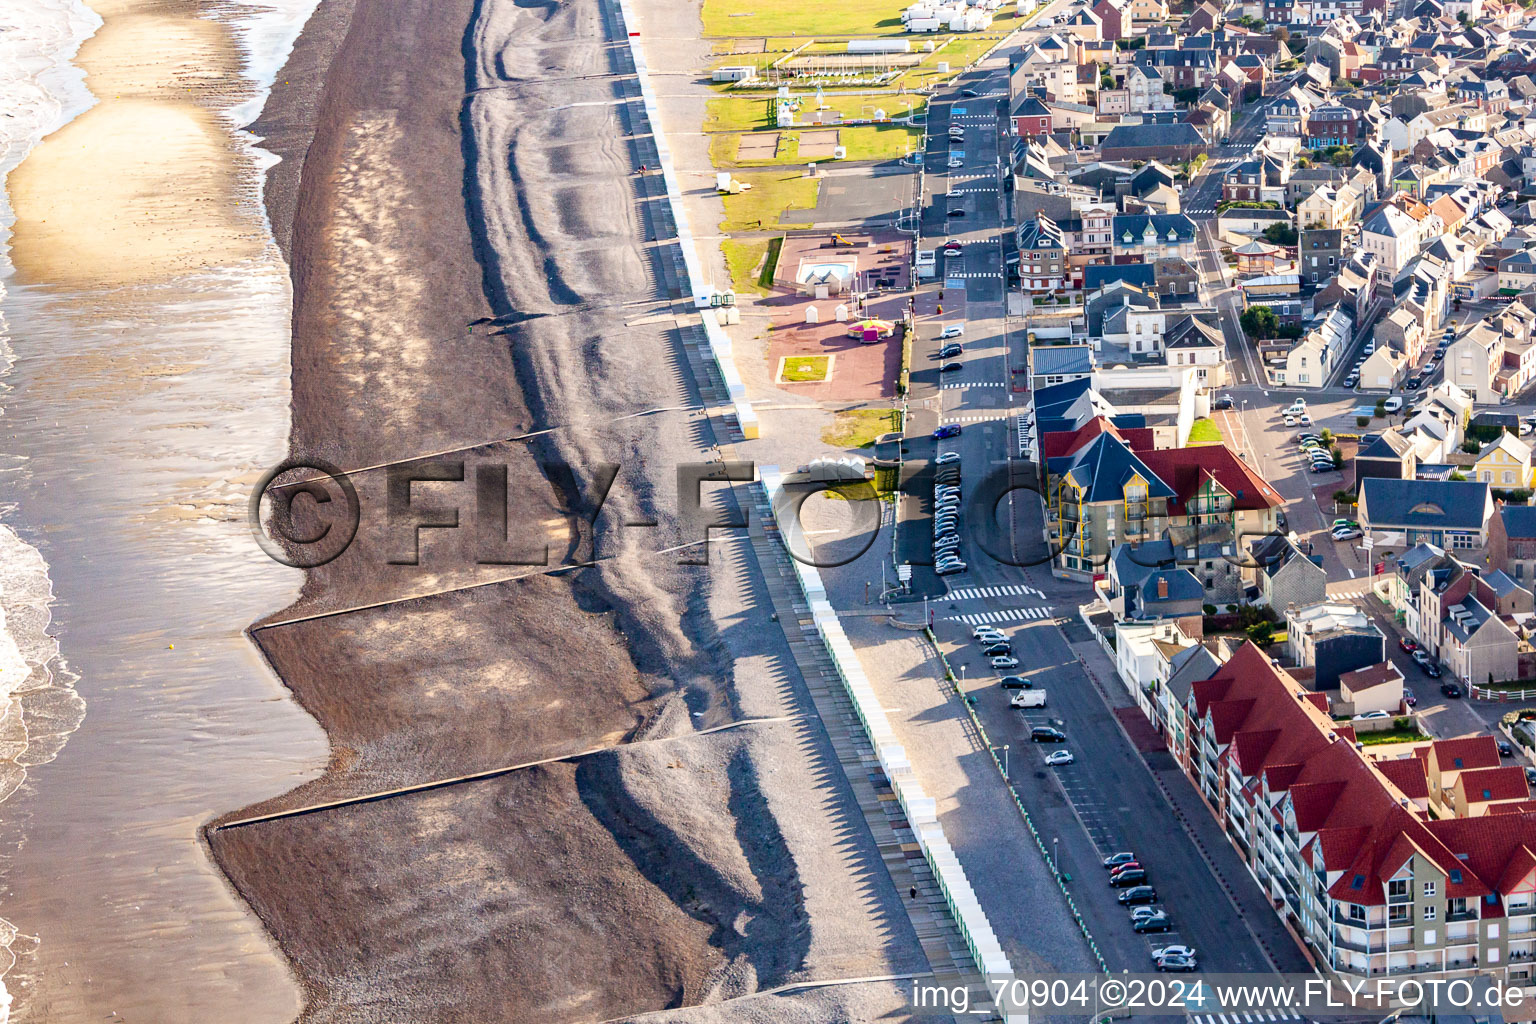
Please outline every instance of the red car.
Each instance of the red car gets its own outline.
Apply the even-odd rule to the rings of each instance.
[[[1402,650],[1410,653],[1418,649],[1418,644],[1412,639],[1405,637],[1399,638],[1399,645]]]

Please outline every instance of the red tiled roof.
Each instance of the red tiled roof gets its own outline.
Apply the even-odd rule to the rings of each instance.
[[[1347,687],[1353,694],[1379,686],[1391,683],[1402,684],[1403,678],[1401,673],[1389,660],[1380,663],[1342,674],[1339,679],[1341,687]]]
[[[1530,793],[1522,768],[1515,766],[1505,766],[1462,771],[1457,783],[1462,786],[1468,803],[1523,799],[1528,798]]]
[[[1375,761],[1375,767],[1406,796],[1412,799],[1427,799],[1429,794],[1427,776],[1423,762],[1417,757]]]
[[[1254,510],[1278,507],[1284,502],[1279,493],[1224,444],[1157,450],[1137,450],[1136,454],[1176,495],[1167,502],[1170,515],[1187,515],[1185,504],[1196,497],[1207,480],[1212,477],[1234,497],[1234,508],[1241,510]]]
[[[1431,754],[1440,772],[1496,767],[1500,762],[1496,741],[1492,736],[1486,735],[1456,739],[1435,741],[1431,746]]]
[[[1046,460],[1074,454],[1101,433],[1108,433],[1126,443],[1130,444],[1122,434],[1106,417],[1096,416],[1085,423],[1075,431],[1062,431],[1043,433],[1040,439],[1042,459]]]

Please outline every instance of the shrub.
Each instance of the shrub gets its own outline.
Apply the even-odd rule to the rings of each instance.
[[[1217,607],[1212,604],[1204,604],[1202,607],[1203,613],[1208,616],[1216,615],[1217,611]]]
[[[1356,425],[1363,428],[1369,426],[1371,421],[1370,417],[1361,416],[1356,418]]]

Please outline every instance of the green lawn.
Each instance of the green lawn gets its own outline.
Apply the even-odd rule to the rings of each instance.
[[[830,362],[830,356],[784,356],[780,378],[785,382],[813,382],[827,380]]]
[[[733,289],[738,293],[758,294],[758,270],[767,254],[768,239],[748,239],[744,240],[726,239],[720,243],[731,276]]]
[[[774,172],[741,173],[735,176],[740,182],[753,184],[752,190],[722,197],[727,218],[719,225],[723,232],[773,230],[782,227],[810,227],[809,221],[797,224],[779,224],[779,215],[788,210],[808,210],[816,205],[821,179],[807,177],[801,172]]]
[[[871,446],[876,437],[884,433],[900,429],[901,413],[895,409],[858,409],[838,412],[832,424],[822,432],[821,439],[826,444],[844,448],[862,448]]]
[[[729,131],[745,131],[773,128],[772,98],[769,94],[747,95],[739,93],[714,97],[707,102],[704,130],[708,132]],[[921,112],[928,102],[924,96],[911,94],[847,92],[823,92],[823,101],[826,107],[837,110],[846,119],[871,118],[876,109],[884,110],[889,117],[903,117],[909,110]],[[814,92],[805,95],[810,102],[814,102]]]
[[[1357,742],[1366,746],[1393,743],[1429,741],[1430,737],[1416,730],[1407,730],[1393,729],[1384,731],[1357,733]]]
[[[840,144],[847,148],[847,160],[880,161],[899,159],[921,148],[921,134],[917,130],[895,125],[870,125],[838,128]],[[832,156],[801,158],[799,151],[800,132],[796,131],[781,132],[775,155],[770,159],[739,159],[739,146],[743,135],[721,133],[711,134],[709,149],[712,163],[717,167],[762,167],[831,162]]]
[[[1188,440],[1189,445],[1220,444],[1226,439],[1217,425],[1211,418],[1202,418],[1196,420],[1192,425],[1191,433]]]
[[[833,4],[812,0],[706,0],[702,10],[703,34],[708,37],[809,35],[814,36],[871,36],[899,34],[904,30],[899,15],[907,5],[900,0],[846,0]]]

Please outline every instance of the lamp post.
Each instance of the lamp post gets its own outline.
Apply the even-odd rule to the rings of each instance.
[[[1059,875],[1059,852],[1058,847],[1059,841],[1059,837],[1053,837],[1052,846],[1052,856],[1053,872]]]

